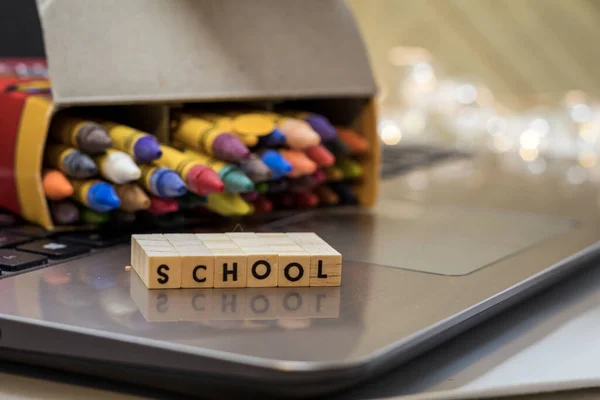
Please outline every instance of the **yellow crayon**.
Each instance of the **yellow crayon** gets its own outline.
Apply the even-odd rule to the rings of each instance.
[[[169,146],[161,145],[162,156],[158,160],[154,160],[154,164],[163,167],[169,168],[177,172],[187,185],[190,190],[198,194],[203,195],[213,192],[219,192],[223,190],[224,185],[214,170],[208,166],[177,150]]]
[[[107,131],[113,143],[113,147],[130,155],[139,163],[148,163],[160,158],[161,154],[159,142],[155,137],[151,135],[128,126],[108,121],[102,121],[101,123]]]
[[[46,147],[44,156],[47,163],[51,166],[62,171],[67,175],[73,178],[89,178],[95,176],[98,171],[96,166],[92,158],[76,149],[63,144],[48,144]]]
[[[231,112],[225,115],[206,113],[196,115],[220,127],[238,135],[261,136],[267,135],[273,131],[275,127],[274,120],[269,116],[261,112]]]
[[[207,200],[206,208],[214,212],[223,216],[242,216],[251,214],[253,209],[248,203],[241,198],[239,194],[233,193],[214,193],[208,195]]]
[[[61,143],[79,148],[87,153],[92,154],[102,153],[113,144],[105,128],[99,124],[88,120],[59,113],[53,120],[49,131],[49,135]]]
[[[91,209],[97,212],[107,212],[118,208],[122,204],[113,186],[101,180],[72,180],[71,183],[74,189],[73,199]]]

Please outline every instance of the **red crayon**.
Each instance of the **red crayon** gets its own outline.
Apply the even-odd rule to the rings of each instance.
[[[319,197],[315,194],[311,192],[300,192],[298,193],[294,193],[293,196],[294,206],[301,209],[308,208],[313,208],[319,206]]]
[[[150,195],[151,204],[147,211],[154,215],[158,215],[158,216],[178,211],[179,207],[177,200],[172,198],[164,198]]]
[[[253,203],[253,205],[255,209],[255,213],[264,213],[269,212],[273,210],[273,204],[267,197],[263,196],[259,196]]]

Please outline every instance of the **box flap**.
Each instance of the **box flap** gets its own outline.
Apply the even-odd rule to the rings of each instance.
[[[246,98],[251,99],[324,97],[335,96],[372,96],[376,90],[364,45],[351,12],[342,0],[304,0],[298,1],[264,0],[37,0],[42,24],[55,102],[60,105],[144,102],[155,101],[210,101]]]

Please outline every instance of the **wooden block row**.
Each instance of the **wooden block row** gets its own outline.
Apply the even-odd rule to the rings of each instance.
[[[340,287],[278,288],[249,288],[245,290],[231,289],[212,289],[148,290],[140,278],[134,275],[131,280],[130,287],[130,295],[147,322],[190,321],[233,320],[261,320],[284,319],[325,318],[335,318],[339,317],[340,301]]]
[[[314,233],[268,233],[237,232],[218,234],[153,234],[132,236],[131,265],[149,289],[194,288],[284,287],[329,286],[341,286],[342,255]]]

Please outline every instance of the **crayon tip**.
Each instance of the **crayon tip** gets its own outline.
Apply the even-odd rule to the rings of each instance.
[[[292,165],[292,171],[287,175],[290,177],[297,177],[314,173],[317,169],[317,164],[308,158],[303,152],[296,150],[283,150],[279,153]]]
[[[249,158],[245,160],[240,162],[241,167],[249,178],[254,182],[263,182],[269,180],[272,176],[271,171],[267,165],[260,158],[253,154]]]
[[[298,192],[293,197],[294,201],[294,205],[298,208],[313,208],[319,205],[319,199],[317,195],[311,192]]]
[[[279,129],[275,128],[270,134],[263,137],[261,139],[262,144],[267,147],[277,147],[285,145],[286,140],[284,135]]]
[[[85,224],[94,225],[101,225],[106,223],[110,221],[110,214],[106,212],[101,212],[86,208],[84,208],[81,213],[80,217],[82,222]]]
[[[199,195],[204,196],[210,193],[224,191],[225,185],[216,172],[214,172],[211,168],[201,165],[194,165],[188,172],[186,178],[186,183],[191,191]]]
[[[148,196],[138,185],[134,184],[127,184],[125,185],[121,185],[116,187],[116,191],[118,195],[121,200],[121,209],[125,212],[131,213],[136,211],[141,210],[147,209],[150,205],[150,200]]]
[[[234,162],[246,159],[250,156],[250,151],[238,137],[227,133],[222,133],[213,141],[212,150],[215,157],[225,161],[229,161]]]
[[[251,206],[236,193],[215,193],[209,195],[207,200],[208,200],[206,207],[210,210],[224,216],[245,215],[249,214],[251,211]]]
[[[289,119],[281,126],[282,132],[284,132],[286,136],[286,141],[291,148],[302,150],[320,144],[321,140],[320,136],[311,128],[309,124],[303,121],[294,119]]]
[[[54,223],[60,225],[68,225],[77,223],[80,219],[80,215],[78,207],[69,201],[65,201],[61,202],[56,202],[50,203],[50,209]]]
[[[80,149],[89,154],[97,154],[102,153],[112,146],[112,141],[106,129],[100,125],[92,122],[88,122],[83,125],[77,135],[77,143]]]
[[[156,173],[160,173],[156,185],[162,197],[178,197],[184,195],[187,191],[187,187],[183,181],[175,171],[164,168],[162,171]]]
[[[306,155],[320,167],[325,167],[332,166],[335,162],[335,158],[332,153],[328,151],[325,147],[320,145],[310,147],[305,150]]]
[[[338,130],[338,135],[341,142],[348,148],[349,152],[358,154],[359,153],[363,153],[369,150],[370,146],[368,140],[362,136],[357,132],[351,129],[347,128],[343,128],[339,127]]]
[[[121,202],[113,187],[109,184],[104,182],[100,182],[91,186],[88,192],[87,199],[90,207],[95,211],[102,212],[108,212],[121,206]]]
[[[42,182],[45,194],[47,199],[52,200],[61,200],[70,197],[74,191],[73,187],[66,177],[61,171],[55,170],[46,170],[43,175]]]
[[[225,185],[225,191],[232,193],[240,193],[249,192],[254,190],[254,183],[240,170],[236,168],[232,168],[224,174],[223,173],[222,179]],[[223,169],[220,171],[224,171]]]
[[[102,175],[107,179],[117,184],[122,184],[138,180],[141,176],[141,171],[140,169],[129,155],[123,152],[115,151],[108,154],[106,160],[102,163],[101,168]]]
[[[251,191],[253,192],[243,193],[241,196],[245,201],[252,202],[258,199],[260,195],[261,194],[256,191]]]
[[[332,125],[328,119],[321,115],[312,113],[305,120],[312,128],[316,132],[321,136],[322,141],[329,141],[334,139],[337,137],[337,133],[336,128]]]
[[[139,139],[138,139],[134,146],[134,157],[139,163],[146,164],[158,159],[162,156],[162,152],[160,148],[160,145],[156,138],[150,135],[147,135]]]
[[[263,196],[259,196],[253,203],[255,210],[256,213],[264,213],[269,212],[273,210],[273,204],[270,200]]]
[[[261,154],[261,158],[264,163],[271,171],[272,179],[279,179],[283,177],[288,175],[292,170],[292,165],[281,156],[277,151],[273,150],[266,150]]]
[[[74,178],[81,179],[91,178],[96,175],[98,172],[96,165],[91,157],[79,151],[73,151],[67,154],[63,162],[68,171],[66,174]]]
[[[150,196],[151,203],[147,211],[155,215],[163,215],[168,213],[175,212],[179,210],[179,206],[177,200],[168,198],[163,198],[155,196]]]

